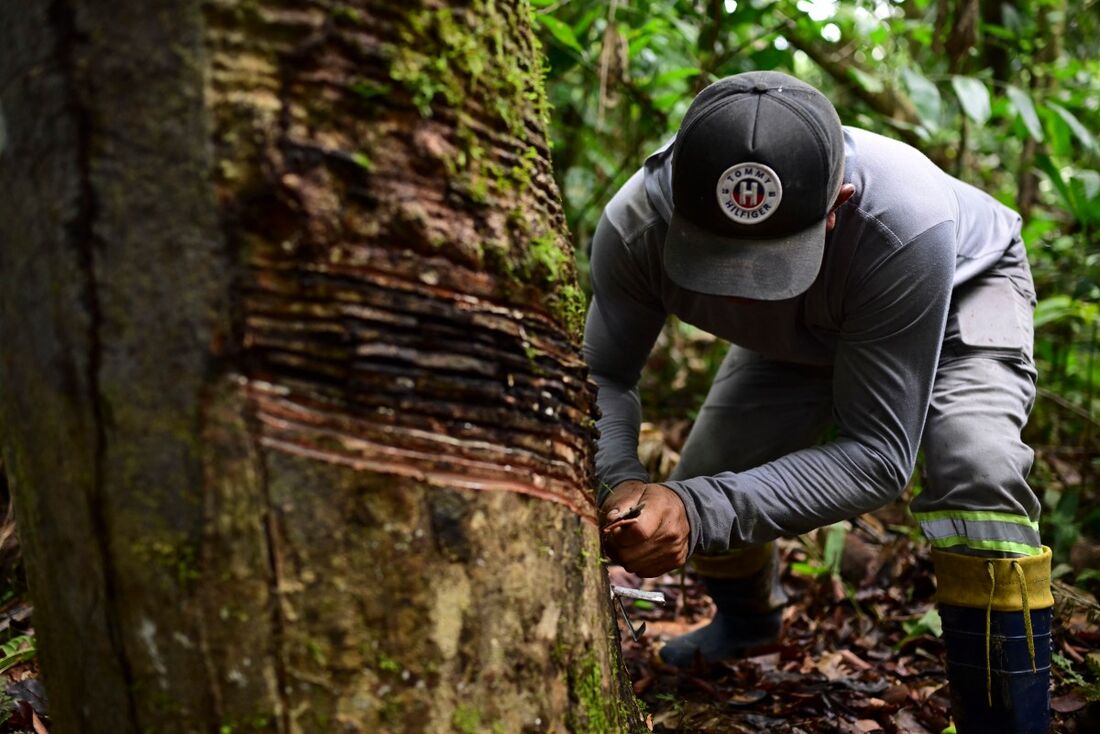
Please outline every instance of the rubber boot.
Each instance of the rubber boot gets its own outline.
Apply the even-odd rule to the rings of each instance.
[[[697,558],[693,562],[717,608],[715,616],[709,624],[692,632],[672,639],[660,649],[659,654],[664,664],[687,669],[698,659],[709,663],[742,657],[748,648],[776,641],[781,628],[783,608],[788,601],[779,581],[778,550],[770,543],[765,545],[716,557]]]
[[[947,655],[947,670],[953,716],[958,734],[1048,734],[1050,725],[1050,687],[1052,599],[1050,588],[1050,551],[1046,548],[1041,556],[1010,559],[985,558],[933,551],[939,586],[937,595]]]

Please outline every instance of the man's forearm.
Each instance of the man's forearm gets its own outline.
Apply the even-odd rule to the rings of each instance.
[[[641,415],[641,406],[637,387],[629,388],[597,375],[593,375],[599,389],[597,401],[602,417],[596,422],[600,435],[596,459],[597,473],[599,484],[597,501],[601,503],[615,486],[627,480],[648,481],[648,475],[637,454]]]
[[[691,527],[691,551],[710,553],[767,542],[781,536],[796,535],[817,527],[857,516],[881,506],[897,496],[909,473],[901,460],[888,460],[879,452],[856,442],[842,440],[790,454],[768,464],[743,472],[663,482],[681,496]]]

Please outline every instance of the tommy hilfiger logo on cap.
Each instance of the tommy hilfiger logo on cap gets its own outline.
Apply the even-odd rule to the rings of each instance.
[[[716,191],[720,210],[730,219],[741,224],[755,224],[765,220],[775,213],[782,198],[782,186],[777,174],[769,167],[755,162],[746,162],[730,166],[719,178]]]

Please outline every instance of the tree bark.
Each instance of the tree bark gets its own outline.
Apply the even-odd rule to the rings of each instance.
[[[975,47],[978,36],[979,14],[979,0],[956,0],[952,20],[944,47],[948,57],[949,73],[956,74],[964,72],[967,68],[971,50]]]
[[[635,730],[639,720],[622,677],[590,494],[593,395],[576,345],[582,305],[548,155],[539,55],[526,6],[492,0],[371,2],[29,0],[1,5],[0,108],[7,144],[0,154],[0,324],[0,428],[30,580],[44,673],[57,732],[594,732]]]
[[[1012,58],[1005,39],[997,37],[983,30],[981,44],[981,49],[986,66],[991,69],[993,79],[998,82],[1007,83],[1010,79]],[[980,8],[983,26],[990,26],[1003,27],[1005,22],[1005,15],[1004,10],[1006,3],[1001,0],[980,0]]]

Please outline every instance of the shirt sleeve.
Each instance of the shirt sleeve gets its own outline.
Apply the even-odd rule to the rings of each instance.
[[[583,345],[584,357],[598,388],[597,401],[601,415],[597,422],[599,433],[596,468],[599,483],[597,500],[600,504],[615,485],[630,479],[648,482],[648,475],[637,456],[638,438],[642,413],[637,385],[641,371],[666,318],[666,314],[645,270],[635,258],[612,223],[604,215],[599,222],[592,242],[591,269],[593,296],[587,316]]]
[[[833,391],[835,417],[839,431],[835,441],[787,455],[751,470],[665,483],[683,498],[692,528],[692,551],[712,553],[801,533],[876,509],[896,497],[904,487],[912,471],[924,427],[950,302],[955,262],[953,223],[943,222],[895,249],[848,289],[834,366]]]

